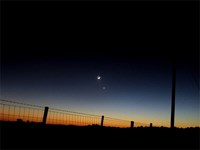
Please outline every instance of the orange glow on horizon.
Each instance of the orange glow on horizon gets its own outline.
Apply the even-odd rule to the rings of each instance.
[[[20,106],[13,106],[4,104],[0,104],[0,120],[3,121],[17,121],[17,119],[22,119],[22,121],[27,122],[27,121],[32,122],[42,122],[44,112],[44,108],[36,108]],[[73,113],[67,112],[62,112],[49,110],[48,112],[46,124],[52,124],[73,125],[82,126],[95,125],[100,125],[101,123],[101,116],[96,116],[80,114]],[[130,127],[130,121],[125,121],[123,120],[106,117],[104,119],[104,126],[117,127]],[[178,119],[176,123],[175,121],[175,126],[178,127],[184,127],[182,128],[189,127],[199,127],[199,125],[195,126],[196,122],[192,123],[195,124],[191,126],[191,124],[182,122]],[[156,121],[152,122],[154,127],[158,127],[162,126],[166,127],[170,127],[170,122],[162,120],[162,123],[159,123],[159,121],[155,122]],[[145,120],[143,121],[140,118],[140,122],[134,122],[134,127],[139,127],[141,126],[146,127],[150,127],[150,122],[149,124],[145,123],[139,123],[142,122],[146,122]]]

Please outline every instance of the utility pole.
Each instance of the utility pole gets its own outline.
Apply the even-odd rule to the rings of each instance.
[[[172,68],[172,95],[171,110],[171,128],[174,128],[175,112],[175,95],[176,81],[176,61],[174,57],[173,62],[172,66],[173,64]]]

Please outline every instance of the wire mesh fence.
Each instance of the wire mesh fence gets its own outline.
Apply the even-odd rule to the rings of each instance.
[[[54,124],[65,125],[84,126],[93,125],[98,126],[115,127],[126,128],[131,127],[131,121],[114,118],[101,116],[99,115],[88,114],[79,112],[75,112],[67,110],[64,110],[52,108],[48,108],[45,120],[44,118],[45,116],[45,107],[41,106],[34,105],[22,103],[6,100],[0,99],[0,121],[12,121],[31,122],[44,123],[44,119],[46,124]],[[149,127],[150,125],[151,124],[147,124],[136,122],[135,121],[133,127]]]
[[[111,127],[121,127],[125,128],[130,127],[130,121],[126,120],[118,119],[117,118],[105,117],[104,120],[104,126]]]
[[[100,125],[101,117],[102,116],[88,114],[80,113],[71,111],[63,110],[58,109],[50,108],[47,119],[47,124],[54,124],[71,125],[83,126],[94,125]]]
[[[44,109],[43,107],[34,105],[27,104],[15,102],[10,101],[6,100],[0,100],[0,120],[5,121],[15,121],[19,120],[27,122],[42,122],[42,120]]]

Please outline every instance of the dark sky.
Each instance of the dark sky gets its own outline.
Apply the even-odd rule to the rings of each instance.
[[[1,44],[2,48],[1,55],[1,98],[40,105],[44,105],[84,112],[126,119],[146,123],[152,122],[156,125],[162,125],[169,126],[170,121],[171,103],[172,67],[172,61],[174,57],[177,63],[176,114],[175,126],[199,126],[199,49],[198,45],[199,31],[199,2],[185,2],[92,2],[50,2],[2,2],[1,9]],[[101,80],[97,80],[97,75],[101,75]]]

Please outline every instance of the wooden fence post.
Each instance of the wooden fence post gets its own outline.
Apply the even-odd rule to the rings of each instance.
[[[43,121],[43,122],[41,123],[46,124],[47,116],[49,107],[46,106],[44,110]]]
[[[101,119],[101,126],[103,126],[104,118],[104,116],[102,116]]]
[[[134,126],[134,121],[131,121],[131,128],[135,127]]]

